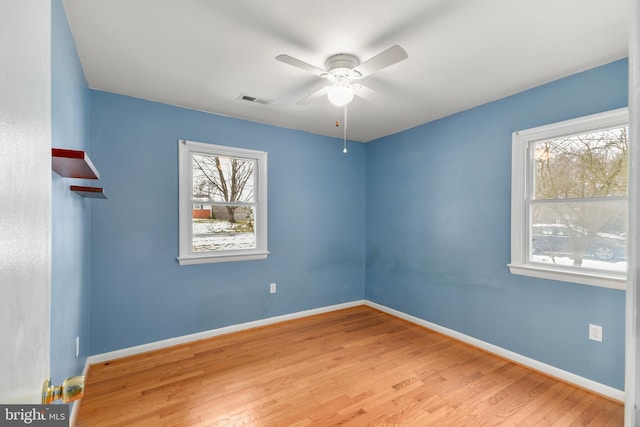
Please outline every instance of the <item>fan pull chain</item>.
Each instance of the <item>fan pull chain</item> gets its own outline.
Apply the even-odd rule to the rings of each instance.
[[[346,136],[347,132],[347,105],[349,104],[345,104],[344,107],[344,124],[343,139],[344,143],[343,148],[343,153],[346,154],[347,154]]]

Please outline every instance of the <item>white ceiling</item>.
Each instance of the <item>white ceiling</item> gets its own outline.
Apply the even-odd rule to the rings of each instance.
[[[335,126],[336,119],[342,121],[343,111],[323,98],[303,107],[295,102],[326,84],[324,79],[275,60],[276,55],[287,54],[324,69],[325,58],[337,53],[354,53],[362,62],[397,43],[408,52],[408,59],[368,76],[359,82],[376,92],[368,99],[356,98],[348,107],[348,139],[364,142],[392,134],[628,55],[628,0],[227,0],[63,0],[89,86],[96,89],[239,118],[341,138],[343,131]],[[274,100],[269,106],[236,99],[241,94]]]

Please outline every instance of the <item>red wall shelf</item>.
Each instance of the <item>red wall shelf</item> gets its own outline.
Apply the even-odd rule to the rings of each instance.
[[[80,150],[72,150],[68,149],[52,148],[52,169],[58,174],[63,177],[86,179],[99,179],[99,173],[85,152]],[[83,197],[105,199],[107,198],[104,192],[103,188],[97,187],[77,186],[73,185],[69,189]]]
[[[70,186],[70,190],[82,196],[82,197],[106,199],[107,198],[104,192],[103,188],[97,187],[75,186]]]
[[[91,179],[99,179],[99,173],[85,152],[80,150],[73,150],[56,148],[52,148],[52,168],[55,172],[64,177]]]

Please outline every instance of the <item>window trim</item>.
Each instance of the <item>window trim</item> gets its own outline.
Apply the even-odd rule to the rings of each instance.
[[[266,259],[269,255],[267,237],[267,152],[185,140],[178,140],[179,178],[179,253],[177,259],[180,265],[186,265]],[[194,253],[191,222],[192,217],[191,200],[193,177],[191,159],[193,153],[228,156],[255,160],[257,169],[254,173],[258,183],[255,189],[256,216],[255,218],[256,248],[240,250],[213,252]]]
[[[529,185],[531,185],[529,174],[529,152],[528,147],[530,142],[548,138],[558,137],[610,127],[629,124],[628,107],[617,109],[542,126],[519,131],[512,134],[512,172],[511,217],[511,261],[508,265],[511,273],[533,277],[622,290],[626,288],[627,273],[604,272],[591,270],[581,271],[574,269],[557,266],[551,267],[545,265],[530,263],[527,258],[527,231],[529,218],[526,206]]]

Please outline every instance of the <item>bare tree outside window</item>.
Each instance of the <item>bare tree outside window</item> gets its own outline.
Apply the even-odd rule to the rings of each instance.
[[[534,195],[536,199],[580,198],[591,197],[625,196],[627,192],[627,158],[628,148],[627,127],[620,127],[578,135],[573,135],[535,143],[535,160],[536,166]]]

